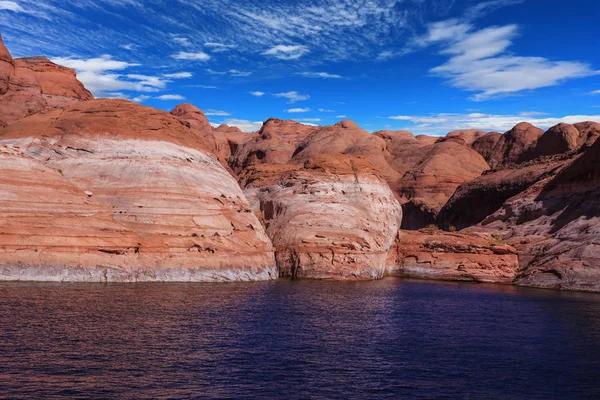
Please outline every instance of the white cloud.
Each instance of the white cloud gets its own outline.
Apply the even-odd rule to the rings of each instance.
[[[123,91],[148,92],[155,92],[165,88],[167,82],[161,77],[138,74],[124,74],[120,71],[139,66],[139,64],[115,60],[109,55],[103,55],[99,57],[87,59],[83,58],[67,57],[60,57],[52,58],[52,62],[72,68],[76,70],[78,79],[97,97],[104,97],[108,96],[112,93]]]
[[[205,70],[210,74],[213,75],[229,75],[235,77],[246,77],[252,75],[252,72],[243,71],[235,69],[231,69],[226,71],[218,71],[210,69]]]
[[[262,53],[264,55],[272,56],[278,59],[285,60],[296,60],[300,58],[311,51],[306,46],[298,45],[277,45],[267,50]]]
[[[203,61],[207,61],[211,59],[211,56],[203,52],[186,52],[182,51],[173,55],[172,56],[172,57],[178,60],[186,60]]]
[[[204,112],[204,114],[207,116],[230,116],[231,114],[227,112],[219,110],[209,109]]]
[[[319,112],[328,113],[333,113],[336,111],[334,110],[327,109],[321,108],[318,109]]]
[[[143,95],[139,95],[141,96],[134,97],[132,100],[132,101],[140,103],[142,103],[147,100],[151,98],[151,96]]]
[[[300,75],[311,78],[334,79],[342,79],[343,77],[339,75],[335,74],[331,74],[326,72],[302,72],[297,74]]]
[[[0,1],[0,10],[9,10],[15,12],[26,12],[19,4],[13,1]]]
[[[428,33],[414,42],[421,47],[439,43],[443,45],[441,53],[450,57],[443,65],[431,69],[432,73],[447,78],[452,86],[476,93],[471,99],[478,101],[519,92],[557,85],[568,79],[584,77],[596,74],[587,64],[573,61],[551,61],[543,57],[517,56],[507,52],[518,32],[517,25],[497,26],[476,30],[472,25],[455,20],[449,20],[429,25]]]
[[[401,115],[387,117],[393,120],[409,122],[415,125],[405,127],[406,129],[416,131],[422,131],[432,133],[443,134],[453,130],[462,129],[475,129],[504,132],[510,130],[517,124],[521,122],[526,121],[542,129],[547,129],[562,122],[570,124],[586,121],[596,121],[600,122],[600,115],[569,115],[561,117],[542,117],[545,113],[535,112],[521,112],[514,114],[492,114],[476,113],[464,114],[444,113],[419,116],[411,116]]]
[[[252,96],[259,97],[261,97],[265,95],[265,92],[257,91],[251,91],[253,92],[249,92]]]
[[[596,91],[592,91],[591,94],[600,94],[600,90],[594,90]]]
[[[157,96],[156,99],[166,101],[178,101],[185,100],[185,97],[180,95],[174,94],[164,94],[166,95]]]
[[[237,45],[226,44],[215,42],[207,42],[203,44],[205,47],[210,48],[213,53],[225,52],[230,50],[237,47],[235,46]]]
[[[228,125],[237,127],[244,132],[254,132],[260,130],[263,124],[262,122],[253,122],[248,120],[238,119],[227,119],[223,122]]]
[[[290,113],[303,113],[312,111],[309,109],[311,108],[293,108],[285,110],[285,112]]]
[[[190,78],[194,75],[192,73],[188,72],[179,72],[175,73],[165,74],[163,76],[167,78],[176,79],[183,79]]]
[[[334,118],[343,119],[345,119],[349,117],[346,115],[338,115]]]
[[[121,45],[119,46],[120,48],[131,51],[132,49],[133,51],[134,47],[136,47],[135,45],[130,43],[131,44]]]
[[[300,119],[299,120],[299,121],[308,122],[319,122],[323,121],[319,118],[302,118]]]
[[[289,103],[295,103],[295,102],[308,100],[311,97],[308,95],[302,95],[295,91],[290,91],[288,92],[274,94],[274,97],[285,98],[289,99]]]
[[[186,47],[191,47],[192,45],[188,38],[179,36],[173,36],[173,40],[179,44]]]

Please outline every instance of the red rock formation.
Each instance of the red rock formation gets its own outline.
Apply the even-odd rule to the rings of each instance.
[[[171,114],[123,100],[95,100],[68,105],[64,109],[32,116],[10,125],[0,132],[0,142],[18,146],[28,155],[49,167],[62,171],[63,176],[82,191],[89,191],[97,202],[109,207],[115,220],[152,244],[147,246],[143,242],[138,251],[144,263],[132,264],[129,258],[115,260],[123,271],[137,270],[136,274],[123,272],[113,276],[115,280],[197,281],[258,280],[274,278],[277,274],[271,244],[234,178],[205,149],[204,137],[198,131],[187,127]],[[83,278],[67,274],[62,279],[66,280]],[[81,268],[96,268],[86,264]]]
[[[493,152],[494,148],[502,136],[500,133],[495,132],[491,132],[475,140],[472,144],[472,148],[480,154],[489,164],[491,156]]]
[[[179,104],[170,113],[175,116],[193,130],[198,132],[195,134],[203,137],[203,141],[207,149],[217,157],[224,166],[228,166],[228,160],[231,155],[230,145],[226,136],[221,132],[213,130],[212,127],[202,111],[192,104]]]
[[[561,123],[553,127],[552,127],[542,135],[541,135],[536,144],[535,148],[532,149],[530,159],[534,159],[538,157],[549,156],[559,154],[563,154],[576,151],[587,141],[587,135],[582,135],[576,127],[568,124]]]
[[[552,174],[565,163],[565,159],[548,160],[532,163],[528,165],[519,165],[500,170],[485,171],[481,176],[460,186],[440,211],[436,221],[439,226],[445,229],[455,229],[460,230],[480,223],[488,216],[496,211],[510,198],[522,192],[532,185]]]
[[[434,222],[438,212],[461,184],[475,179],[483,172],[489,169],[488,165],[480,154],[466,146],[450,140],[432,145],[429,150],[421,154],[422,158],[420,162],[402,177],[398,184],[398,193],[404,199],[403,204],[405,215],[402,226],[403,229],[419,229]]]
[[[466,145],[471,146],[478,139],[488,134],[486,132],[475,129],[468,129],[466,130],[459,130],[453,131],[447,134],[445,138],[458,138],[464,141]]]
[[[284,121],[272,118],[266,121],[258,134],[240,146],[230,160],[230,166],[236,173],[240,173],[244,169],[251,166],[261,164],[281,164],[289,162],[293,156],[297,147],[311,131],[315,129],[313,126],[304,125],[293,121]]]
[[[575,127],[586,140],[582,147],[588,148],[591,147],[600,136],[600,124],[595,122],[588,121],[580,123],[574,124]]]
[[[512,282],[515,277],[518,266],[518,259],[515,249],[488,235],[469,235],[454,233],[446,233],[436,229],[429,228],[416,231],[400,231],[388,256],[386,274],[396,276],[421,279],[499,283],[507,284]]]
[[[386,183],[366,159],[349,155],[331,154],[309,159],[304,165],[263,165],[251,167],[244,172],[241,178],[245,193],[263,217],[267,232],[272,239],[280,272],[284,276],[326,279],[375,279],[383,277],[387,254],[399,227],[402,215],[401,208]]]
[[[489,163],[492,168],[500,167],[508,164],[521,162],[530,159],[528,153],[536,145],[537,141],[544,132],[544,131],[528,123],[522,122],[509,131],[502,135],[491,154]]]
[[[600,214],[598,206],[600,202],[600,142],[597,141],[590,149],[558,171],[556,177],[549,177],[510,199],[496,212],[482,222],[482,227],[471,229],[495,232],[514,245],[519,252],[520,271],[516,281],[518,284],[555,289],[574,290],[600,291]]]
[[[93,99],[91,93],[84,88],[82,84],[78,81],[74,70],[59,66],[42,57],[38,57],[13,60],[10,54],[2,43],[0,38],[0,119],[6,124],[12,123],[28,115],[43,112],[75,102]]]

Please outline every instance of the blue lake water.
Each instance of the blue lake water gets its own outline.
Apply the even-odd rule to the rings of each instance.
[[[557,292],[501,286],[425,282],[387,279],[375,282],[278,281],[267,283],[235,284],[150,284],[124,285],[0,283],[0,398],[189,398],[256,399],[600,399],[600,295]]]

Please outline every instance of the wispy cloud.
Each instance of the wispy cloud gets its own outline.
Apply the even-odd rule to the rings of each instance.
[[[263,55],[272,56],[278,59],[285,60],[296,60],[300,58],[311,51],[306,46],[300,45],[277,45],[267,50],[262,53]]]
[[[193,74],[190,72],[179,72],[175,73],[171,73],[162,75],[167,78],[176,79],[184,79],[193,77]]]
[[[15,12],[26,12],[26,10],[17,3],[13,1],[0,1],[0,10],[9,10]]]
[[[456,129],[477,129],[504,132],[509,130],[517,124],[524,121],[528,122],[543,129],[547,129],[561,122],[571,124],[584,121],[596,121],[600,122],[600,115],[570,115],[559,117],[542,117],[545,113],[527,111],[514,114],[495,114],[473,113],[465,114],[445,113],[425,115],[400,115],[387,117],[392,120],[408,122],[412,124],[402,127],[411,130],[439,134],[443,134]]]
[[[334,110],[326,109],[322,108],[319,108],[318,110],[319,112],[328,113],[333,113],[337,112]]]
[[[261,97],[265,95],[267,93],[260,91],[253,91],[249,92],[252,96],[259,97]]]
[[[174,41],[179,44],[186,47],[190,47],[193,45],[187,37],[175,36],[173,36],[173,41]]]
[[[166,101],[178,101],[185,100],[185,97],[181,95],[175,94],[167,94],[163,95],[155,97],[156,99]]]
[[[310,97],[310,95],[306,95],[300,94],[296,91],[288,91],[290,92],[286,92],[274,94],[274,97],[283,98],[290,100],[287,102],[292,103],[308,100]]]
[[[470,99],[478,101],[500,96],[510,95],[524,91],[557,85],[565,80],[589,76],[599,73],[584,63],[573,61],[551,61],[543,57],[521,56],[513,55],[507,51],[518,34],[517,25],[495,26],[477,30],[469,24],[455,20],[449,20],[430,25],[427,33],[415,42],[422,46],[442,44],[441,54],[450,56],[447,62],[430,70],[433,74],[446,78],[452,86],[476,93]]]
[[[186,52],[182,51],[173,55],[172,56],[172,57],[178,60],[186,60],[203,61],[207,61],[211,59],[211,56],[201,51],[199,52]]]
[[[226,71],[217,71],[212,69],[208,69],[206,70],[209,74],[214,75],[227,75],[235,77],[244,77],[251,76],[252,72],[243,71],[235,69],[231,69]]]
[[[335,119],[336,118],[339,119],[345,119],[349,117],[346,115],[336,115]]]
[[[333,79],[342,79],[343,77],[339,75],[335,74],[331,74],[326,72],[301,72],[297,74],[300,75],[311,78]]]
[[[236,48],[236,45],[230,44],[226,44],[215,42],[206,42],[205,44],[204,42],[204,47],[209,48],[211,52],[216,53],[225,52],[230,50]]]
[[[312,111],[309,109],[311,108],[293,108],[285,110],[285,112],[290,113],[304,113]]]
[[[229,116],[232,115],[228,112],[223,111],[219,110],[209,109],[204,112],[204,114],[207,116]]]

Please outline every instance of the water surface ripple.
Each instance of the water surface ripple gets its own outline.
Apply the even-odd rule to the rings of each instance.
[[[500,286],[439,283],[387,279],[382,281],[356,283],[282,280],[268,283],[234,284],[68,284],[0,283],[0,398],[190,398],[245,399],[600,399],[600,295],[556,292]]]

